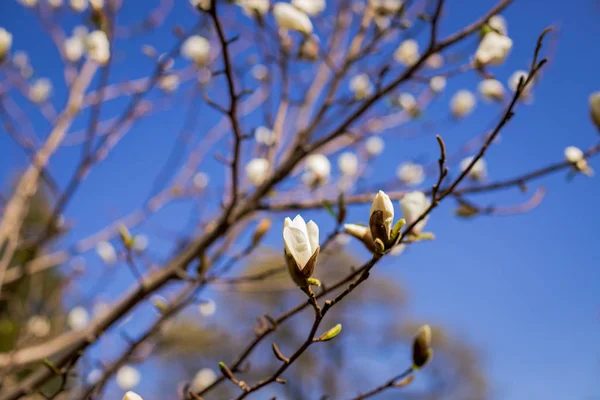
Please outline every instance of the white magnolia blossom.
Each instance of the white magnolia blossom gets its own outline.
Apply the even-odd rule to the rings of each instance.
[[[354,176],[358,171],[358,158],[355,153],[349,152],[343,152],[338,158],[338,166],[343,175],[348,176]]]
[[[207,187],[210,180],[209,175],[203,172],[199,172],[194,175],[194,176],[192,180],[193,185],[196,189],[200,190],[204,190]]]
[[[180,82],[178,75],[174,74],[169,74],[160,78],[158,82],[158,87],[162,90],[167,93],[171,93],[175,91],[176,91],[179,86]]]
[[[461,118],[465,117],[470,114],[473,110],[476,104],[476,100],[474,95],[470,91],[466,90],[459,90],[452,98],[450,104],[451,111],[453,115],[457,118]]]
[[[94,9],[96,11],[101,11],[104,7],[105,3],[104,0],[89,0],[89,2],[93,10]]]
[[[127,391],[124,396],[122,400],[143,400],[143,398],[138,394],[132,391]]]
[[[503,35],[507,35],[508,34],[507,25],[505,18],[500,15],[493,15],[488,21],[488,25],[494,30],[499,33]]]
[[[264,126],[260,126],[255,129],[255,139],[257,143],[267,146],[272,146],[275,142],[275,133],[270,129]]]
[[[85,43],[79,36],[73,36],[66,39],[64,43],[64,47],[63,47],[66,59],[70,62],[74,63],[79,61],[82,57],[84,53],[85,49]]]
[[[379,221],[383,226],[384,230],[383,235],[386,237],[380,237],[372,228],[371,231],[372,238],[377,241],[380,238],[383,242],[384,246],[386,246],[391,234],[394,217],[394,209],[393,204],[387,194],[380,190],[375,197],[372,203],[370,211],[370,218],[372,221],[374,212],[381,212],[381,220]]]
[[[95,62],[99,64],[105,64],[109,61],[110,57],[110,44],[107,36],[105,32],[100,30],[97,30],[92,32],[87,36],[86,41],[86,45],[88,57]]]
[[[280,28],[288,30],[294,30],[307,35],[313,32],[313,26],[311,20],[307,14],[292,5],[288,3],[278,2],[273,6],[273,13],[277,23]]]
[[[511,91],[516,92],[521,78],[525,81],[528,76],[528,72],[523,70],[517,70],[510,76],[508,82],[508,86]],[[533,78],[525,87],[522,93],[522,97],[526,100],[530,100],[532,95],[531,91],[533,83]]]
[[[501,82],[495,79],[485,79],[480,82],[478,86],[478,90],[484,99],[488,101],[502,101],[505,96],[505,89]]]
[[[436,76],[432,78],[431,79],[429,83],[430,89],[435,93],[440,93],[445,89],[447,81],[445,77],[441,76]]]
[[[488,65],[498,65],[503,63],[511,50],[513,42],[509,37],[494,32],[490,32],[483,37],[475,54],[475,61],[478,66]]]
[[[565,158],[568,162],[575,164],[580,161],[584,159],[584,154],[582,150],[577,147],[573,146],[570,146],[566,147],[564,152]]]
[[[209,10],[211,4],[211,0],[190,0],[190,4],[195,7],[207,11],[205,10]]]
[[[372,84],[368,75],[363,73],[363,74],[356,75],[351,78],[349,84],[350,89],[354,95],[355,99],[360,100],[365,98],[369,96],[373,93],[374,88]]]
[[[254,78],[255,79],[259,81],[264,81],[268,78],[269,72],[267,67],[263,64],[257,64],[252,67],[251,72],[251,73]]]
[[[325,10],[326,4],[326,0],[292,0],[292,5],[299,9],[303,11],[310,16],[315,16],[319,14]]]
[[[63,4],[63,0],[48,0],[48,4],[52,7],[54,8],[58,8],[62,6]]]
[[[418,44],[415,40],[411,39],[407,39],[401,43],[394,53],[394,59],[398,62],[406,66],[411,66],[417,62],[419,58],[419,48]]]
[[[198,392],[202,391],[216,381],[217,375],[212,369],[208,368],[203,368],[197,372],[193,379],[191,383],[191,391]]]
[[[403,5],[403,0],[369,0],[369,5],[375,12],[377,14],[385,16],[394,14],[398,13],[401,9]]]
[[[143,234],[139,234],[134,236],[133,241],[133,246],[132,244],[133,250],[134,250],[139,253],[140,253],[144,252],[147,248],[149,244],[149,237]]]
[[[41,315],[32,315],[28,320],[26,324],[26,329],[29,334],[38,338],[42,338],[48,336],[51,330],[51,323],[48,317]]]
[[[73,11],[81,13],[82,12],[86,10],[88,6],[88,0],[70,0],[70,6]]]
[[[52,91],[52,84],[50,80],[46,78],[40,78],[33,82],[29,89],[28,96],[31,101],[38,104],[46,101],[50,95]]]
[[[246,175],[248,179],[254,186],[258,186],[262,184],[266,180],[270,165],[268,160],[264,158],[255,158],[248,162],[245,169]]]
[[[12,34],[5,29],[1,27],[0,28],[0,61],[7,56],[7,55],[10,51],[12,45],[12,41],[13,39]]]
[[[411,192],[404,195],[400,202],[401,210],[402,208],[403,218],[405,219],[408,226],[415,222],[431,205],[431,201],[423,192],[417,191]],[[426,224],[429,216],[427,216],[414,226],[412,231],[414,234],[419,235]]]
[[[331,166],[329,160],[325,155],[321,154],[310,154],[306,159],[305,168],[305,172],[302,178],[304,183],[310,186],[322,184],[327,182],[330,176],[331,170]]]
[[[116,376],[116,380],[117,384],[120,388],[124,390],[128,390],[136,386],[139,382],[141,378],[140,372],[135,368],[129,365],[124,365],[117,371]]]
[[[257,16],[264,16],[268,12],[270,5],[270,0],[238,0],[237,4],[241,6],[246,14],[252,17]]]
[[[210,299],[209,300],[203,301],[199,303],[198,308],[199,311],[202,316],[208,317],[213,315],[216,311],[216,302]]]
[[[19,0],[19,3],[24,6],[27,7],[34,7],[38,4],[38,0]]]
[[[76,331],[80,331],[86,329],[89,323],[89,314],[86,309],[80,306],[77,306],[70,311],[67,316],[67,321],[68,325],[72,330]]]
[[[486,179],[487,175],[487,165],[484,159],[480,157],[475,163],[467,175],[469,178],[475,181],[481,181]],[[471,156],[464,159],[460,162],[460,167],[461,171],[465,171],[471,163],[475,157]]]
[[[400,165],[397,170],[397,176],[400,181],[404,184],[410,186],[416,186],[421,184],[425,179],[425,171],[422,165],[410,162],[407,162]]]
[[[104,241],[100,241],[96,246],[96,251],[104,263],[108,265],[114,265],[117,261],[117,254],[115,249],[111,243]]]
[[[186,39],[181,48],[181,53],[183,57],[192,61],[197,65],[205,65],[209,61],[210,55],[211,46],[209,41],[205,38],[201,36],[197,35],[193,35]]]
[[[590,116],[593,122],[600,131],[600,91],[592,93],[589,97]]]
[[[444,63],[444,59],[442,55],[439,53],[434,53],[426,59],[425,63],[429,68],[436,69],[443,67]]]
[[[383,140],[380,136],[371,136],[366,140],[365,147],[368,155],[372,157],[378,155],[382,153],[385,146],[385,142]]]
[[[285,249],[286,253],[293,259],[297,268],[301,271],[308,265],[309,261],[319,249],[319,228],[316,223],[311,220],[307,224],[299,214],[292,220],[287,216],[284,222],[283,236]]]
[[[401,93],[398,98],[398,102],[401,108],[409,115],[414,117],[418,115],[419,111],[417,102],[415,98],[412,94],[408,93]]]

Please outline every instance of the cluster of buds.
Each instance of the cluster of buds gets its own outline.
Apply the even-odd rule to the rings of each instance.
[[[503,63],[511,50],[513,43],[511,39],[507,36],[506,21],[500,16],[493,16],[484,27],[482,31],[482,37],[478,48],[475,54],[474,64],[476,68],[481,68],[487,65],[498,65]]]

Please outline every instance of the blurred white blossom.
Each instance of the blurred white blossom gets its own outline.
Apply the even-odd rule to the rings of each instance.
[[[418,116],[420,112],[418,106],[417,102],[413,95],[409,93],[401,93],[398,98],[398,102],[401,108],[409,115],[413,117]]]
[[[416,186],[421,184],[425,179],[425,171],[422,165],[410,162],[406,162],[399,166],[396,172],[398,179],[404,184],[410,186]]]
[[[501,82],[495,79],[485,79],[480,82],[478,86],[478,90],[484,99],[488,101],[502,101],[505,96],[505,89]]]
[[[299,9],[303,11],[310,16],[315,16],[321,13],[325,9],[326,5],[326,0],[292,0],[292,5]]]
[[[51,7],[56,8],[61,7],[63,4],[63,0],[48,0],[48,3]]]
[[[211,316],[216,312],[216,304],[213,300],[209,299],[210,300],[203,301],[199,303],[198,308],[199,311],[201,315],[206,317]]]
[[[482,157],[475,162],[475,163],[467,175],[469,178],[475,181],[481,181],[486,179],[487,175],[487,166],[485,161]],[[461,171],[465,171],[471,163],[475,157],[471,156],[463,159],[460,163],[460,167]]]
[[[473,110],[475,106],[476,102],[475,96],[471,92],[467,90],[461,90],[456,92],[452,98],[450,104],[451,111],[453,115],[457,118],[461,118],[465,117],[470,114]]]
[[[212,369],[208,368],[203,368],[197,372],[193,379],[191,383],[191,391],[198,392],[202,391],[216,381],[217,375]]]
[[[268,146],[272,146],[275,142],[275,133],[270,129],[264,126],[260,126],[255,129],[255,138],[256,142],[262,145]]]
[[[18,0],[20,4],[26,7],[34,7],[38,4],[38,0]]]
[[[490,32],[483,37],[475,54],[475,61],[478,66],[491,65],[498,65],[504,62],[512,47],[513,41],[508,37],[494,32]]]
[[[503,35],[507,35],[508,34],[507,25],[505,18],[500,15],[494,15],[489,19],[487,24],[494,30],[499,33]]]
[[[251,73],[255,80],[262,81],[267,80],[269,72],[268,69],[265,65],[261,64],[257,64],[252,67],[251,72]]]
[[[403,4],[403,0],[369,0],[369,6],[373,9],[375,13],[379,15],[386,16],[398,13],[402,8]]]
[[[82,57],[84,53],[85,49],[85,43],[79,36],[73,36],[66,39],[64,43],[64,51],[66,59],[70,62],[78,62]]]
[[[12,44],[12,34],[5,29],[1,27],[0,28],[0,61],[5,58],[10,51]]]
[[[105,2],[104,4],[104,0],[89,0],[89,2],[93,10],[94,9],[96,11],[100,11],[104,8]]]
[[[48,317],[41,315],[32,315],[28,320],[26,324],[26,329],[29,334],[38,338],[42,338],[48,336],[51,330],[51,323]]]
[[[321,154],[310,154],[306,159],[305,167],[305,171],[302,177],[303,181],[306,185],[311,186],[323,184],[327,182],[330,176],[331,170],[331,166],[329,160],[325,155]]]
[[[86,329],[89,323],[89,315],[86,309],[80,306],[77,306],[70,311],[67,316],[67,322],[70,328],[75,331],[80,331]]]
[[[87,36],[86,41],[86,45],[88,57],[95,62],[101,64],[105,64],[109,61],[110,57],[110,44],[107,36],[105,32],[100,30],[97,30],[92,32]]]
[[[363,73],[363,74],[356,75],[351,78],[349,83],[350,89],[354,95],[355,99],[359,100],[365,98],[369,96],[373,93],[373,86],[368,75]]]
[[[379,155],[383,151],[385,144],[383,140],[380,136],[371,136],[366,140],[365,147],[368,154],[371,157]]]
[[[264,16],[268,12],[270,5],[270,0],[238,0],[237,4],[241,6],[247,15],[253,17],[257,15],[260,16]]]
[[[199,8],[203,10],[207,10],[209,9],[211,4],[211,0],[190,0],[190,2],[192,5],[193,6]]]
[[[353,176],[357,174],[358,168],[358,158],[355,153],[349,152],[343,152],[338,158],[338,166],[343,175],[348,176]]]
[[[39,78],[32,83],[29,89],[28,96],[31,101],[38,104],[46,101],[50,95],[52,91],[52,84],[50,80],[46,78]]]
[[[143,398],[141,396],[136,393],[132,391],[127,391],[124,396],[122,400],[143,400]]]
[[[569,146],[564,150],[565,159],[570,163],[572,163],[576,170],[581,172],[590,177],[594,175],[594,171],[588,164],[584,154],[582,150],[577,147],[573,146]]]
[[[208,174],[207,174],[203,172],[197,172],[194,176],[192,180],[193,185],[196,189],[200,190],[204,190],[207,186],[209,182],[210,178],[209,178]]]
[[[292,5],[288,3],[278,2],[273,6],[273,13],[277,23],[280,28],[288,30],[294,30],[302,33],[306,35],[312,33],[313,27],[311,20],[307,14]]]
[[[438,53],[434,53],[426,59],[425,63],[429,68],[436,69],[443,67],[444,63],[444,59],[442,55]]]
[[[136,252],[140,253],[144,252],[147,248],[149,244],[149,240],[147,236],[143,234],[139,234],[134,236],[133,241],[133,248]]]
[[[525,81],[528,76],[528,72],[523,70],[516,70],[510,77],[508,81],[508,86],[511,91],[516,92],[521,78]],[[531,100],[532,94],[531,92],[533,83],[533,78],[525,87],[521,94],[523,98],[527,101],[527,100]]]
[[[86,10],[88,6],[88,0],[70,0],[70,6],[73,11],[78,12],[82,12]]]
[[[419,58],[419,48],[418,44],[415,40],[411,39],[407,39],[401,43],[394,53],[394,59],[398,62],[406,66],[411,66],[417,62]]]
[[[102,378],[103,377],[103,373],[101,369],[96,368],[96,369],[91,370],[88,374],[86,378],[86,383],[89,385],[94,385],[98,383]]]
[[[120,388],[124,390],[128,390],[136,386],[139,382],[141,378],[140,372],[135,368],[129,365],[124,365],[117,371],[116,376],[116,380],[117,384]]]
[[[435,93],[440,93],[445,89],[446,85],[447,82],[445,77],[441,76],[434,76],[430,81],[429,85],[431,90]]]
[[[268,160],[264,158],[256,158],[249,161],[245,169],[246,175],[249,180],[254,186],[258,186],[262,184],[266,180],[270,165]]]
[[[182,56],[189,60],[193,61],[197,65],[205,65],[209,61],[210,55],[211,46],[209,41],[205,38],[201,36],[193,35],[186,39],[181,48],[181,52]]]
[[[406,221],[408,226],[415,222],[431,205],[430,199],[422,192],[418,191],[410,192],[404,195],[400,202],[401,210],[402,208],[403,217]],[[416,224],[412,231],[415,235],[419,235],[429,219],[429,214],[427,216]]]
[[[96,251],[104,263],[108,265],[114,265],[117,261],[117,254],[115,249],[112,244],[106,241],[100,241],[96,246]]]
[[[167,93],[171,93],[177,90],[178,86],[179,88],[180,81],[179,77],[175,74],[169,74],[160,78],[158,82],[158,87],[162,90]]]
[[[589,100],[590,116],[593,122],[600,131],[600,91],[598,91],[593,93],[589,96]]]

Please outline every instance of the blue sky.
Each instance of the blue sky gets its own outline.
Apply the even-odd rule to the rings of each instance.
[[[600,190],[599,180],[578,176],[568,183],[564,172],[530,184],[530,190],[543,185],[549,192],[541,205],[526,215],[478,218],[469,222],[452,217],[452,201],[436,210],[428,226],[438,239],[409,249],[401,258],[383,262],[380,271],[404,282],[411,295],[411,312],[425,321],[440,322],[480,347],[497,399],[538,399],[577,400],[600,399],[600,272],[597,254],[600,214],[596,211]],[[487,157],[491,180],[508,178],[561,159],[567,144],[585,148],[598,142],[598,133],[588,118],[588,95],[600,89],[598,39],[600,35],[600,1],[578,0],[566,5],[564,1],[550,0],[545,2],[520,0],[503,13],[509,24],[509,33],[515,44],[507,64],[493,70],[503,83],[514,70],[527,68],[538,33],[549,24],[557,27],[547,47],[553,56],[536,88],[534,103],[518,107],[516,116],[502,133],[502,142],[491,149]],[[95,169],[67,209],[67,218],[77,222],[67,241],[98,230],[109,221],[139,206],[149,192],[154,175],[165,160],[165,150],[181,127],[183,111],[179,108],[163,117],[142,122],[129,133],[105,162]],[[2,0],[0,25],[14,33],[14,49],[26,49],[43,75],[60,78],[56,55],[48,40],[42,34],[33,16],[10,0]],[[416,157],[428,161],[436,159],[436,148],[432,135],[407,141],[389,142],[373,170],[394,170],[399,161]],[[476,113],[464,123],[439,132],[447,142],[450,151],[487,128],[498,109],[480,102]],[[492,6],[493,1],[467,0],[448,5],[441,33],[451,33]],[[0,135],[0,181],[5,183],[26,164],[26,158],[6,135]],[[64,148],[51,162],[52,173],[64,184],[78,161],[79,148]],[[447,91],[427,112],[444,114],[451,94],[462,87],[475,88],[476,78],[470,74],[449,83]],[[515,204],[525,199],[516,188],[471,198],[482,204]],[[188,207],[170,207],[155,222],[173,230],[187,225]],[[150,71],[150,65],[139,56],[130,66],[121,65],[113,74],[113,80]],[[192,26],[194,15],[180,3],[166,25]],[[174,38],[164,29],[150,39],[161,50],[168,49]],[[201,167],[217,181],[223,167],[210,161]],[[123,11],[123,22],[136,19],[136,9],[129,4]],[[366,207],[353,207],[350,217],[365,221]],[[214,113],[201,109],[207,127],[216,117]],[[56,87],[55,105],[60,103],[65,91]],[[123,274],[118,290],[130,284],[129,277]],[[325,213],[310,213],[313,219],[328,219]],[[33,119],[37,127],[48,129],[38,116]],[[124,46],[115,53],[124,57],[128,47]],[[272,245],[281,246],[279,237],[274,235]],[[600,171],[600,163],[593,159],[590,164]],[[76,20],[69,16],[65,22],[71,26]],[[126,45],[137,48],[143,40]],[[166,254],[158,244],[157,254]],[[89,263],[99,263],[91,254]],[[152,244],[160,243],[160,239],[153,237]],[[260,122],[248,121],[250,127]]]

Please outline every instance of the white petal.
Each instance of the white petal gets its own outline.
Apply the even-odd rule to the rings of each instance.
[[[292,222],[292,227],[296,228],[302,231],[304,235],[308,237],[308,233],[305,220],[298,214],[294,219]]]
[[[316,249],[319,245],[319,228],[317,224],[313,221],[311,219],[306,226],[308,235],[309,245],[310,243],[311,252],[314,253]]]
[[[303,231],[294,227],[289,228],[285,227],[283,233],[284,239],[284,243],[289,254],[294,258],[300,269],[303,269],[306,264],[312,255],[308,238]]]
[[[367,226],[360,225],[356,224],[344,224],[344,231],[351,235],[358,238],[362,238],[368,233],[369,229]]]
[[[273,11],[277,24],[284,29],[295,30],[309,35],[313,30],[313,26],[311,21],[307,14],[288,3],[279,2],[274,5]]]
[[[394,218],[394,208],[392,203],[388,195],[384,192],[380,190],[377,194],[371,206],[370,215],[372,215],[374,211],[383,211],[384,224],[389,233],[391,229]]]
[[[123,398],[123,400],[143,400],[143,398],[135,392],[129,391],[127,392],[126,392]]]

